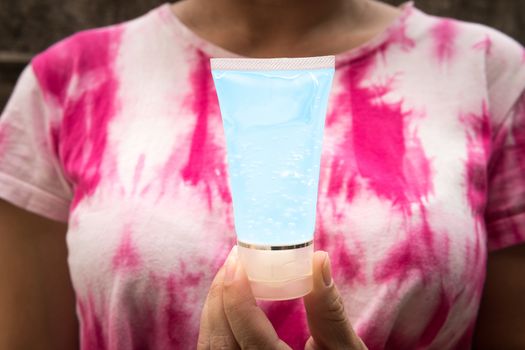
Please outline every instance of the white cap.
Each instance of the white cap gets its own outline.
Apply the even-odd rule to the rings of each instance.
[[[241,263],[249,278],[253,294],[257,299],[266,300],[286,300],[298,298],[307,294],[311,291],[313,286],[312,273],[313,245],[311,241],[306,243],[290,246],[265,246],[249,245],[238,241],[238,255]]]

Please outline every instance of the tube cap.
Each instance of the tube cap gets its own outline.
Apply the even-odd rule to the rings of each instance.
[[[238,242],[238,253],[239,259],[248,276],[253,294],[257,299],[264,300],[287,300],[301,297],[309,293],[313,287],[312,271],[313,247],[312,242],[288,247],[263,247],[253,246]]]

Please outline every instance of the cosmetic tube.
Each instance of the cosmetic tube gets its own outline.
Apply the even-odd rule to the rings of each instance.
[[[226,141],[228,179],[232,194],[234,219],[239,259],[248,276],[253,293],[257,299],[274,300],[294,299],[308,294],[312,288],[312,271],[313,243],[323,134],[328,101],[334,73],[334,56],[293,58],[211,58],[212,74],[219,102]]]

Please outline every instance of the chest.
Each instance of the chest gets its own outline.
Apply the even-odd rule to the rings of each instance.
[[[455,97],[461,87],[441,90],[442,80],[432,83],[435,76],[421,75],[416,89],[415,80],[420,71],[364,60],[359,63],[338,67],[327,113],[322,157],[317,214],[316,248],[328,250],[334,257],[334,270],[349,286],[357,282],[377,284],[405,278],[417,270],[422,282],[434,274],[446,276],[451,285],[463,278],[471,261],[464,256],[465,251],[481,251],[483,237],[481,215],[484,206],[489,123],[481,94],[463,102]],[[136,283],[145,283],[145,276],[159,278],[181,273],[205,288],[235,241],[231,196],[228,185],[224,135],[217,100],[209,72],[204,64],[189,73],[187,88],[179,93],[170,88],[151,94],[136,94],[137,86],[121,86],[119,110],[107,120],[99,113],[90,114],[83,122],[86,131],[76,134],[76,142],[62,145],[62,158],[66,170],[76,187],[68,242],[74,283],[80,291],[97,280],[99,286],[113,285],[116,277],[124,274]],[[104,128],[90,128],[103,122]]]

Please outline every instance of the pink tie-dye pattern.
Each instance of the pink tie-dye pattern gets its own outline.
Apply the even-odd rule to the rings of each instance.
[[[428,271],[439,271],[440,268],[443,269],[441,255],[447,256],[448,252],[446,241],[442,244],[437,253],[433,240],[433,232],[431,231],[422,209],[423,226],[410,229],[406,239],[399,242],[389,251],[388,255],[375,266],[374,275],[376,282],[381,283],[386,283],[393,280],[398,286],[415,273],[422,278],[424,282],[433,275]]]
[[[400,327],[392,332],[385,345],[381,345],[377,344],[374,348],[369,348],[370,350],[375,349],[426,349],[431,348],[432,344],[435,340],[440,331],[444,326],[450,311],[451,305],[450,299],[446,295],[441,287],[441,292],[436,297],[436,299],[428,302],[434,304],[427,325],[422,331],[418,338],[406,330]]]
[[[190,331],[189,329],[183,329],[187,319],[191,316],[190,312],[185,311],[185,305],[182,304],[184,300],[177,289],[185,286],[178,286],[174,276],[170,276],[167,280],[166,284],[167,302],[164,309],[165,323],[165,330],[169,347],[173,347],[178,348],[184,344],[183,336],[188,336]]]
[[[196,117],[196,122],[191,139],[191,144],[187,162],[181,172],[182,178],[191,185],[196,186],[202,183],[209,208],[212,209],[213,185],[218,192],[220,198],[226,203],[231,203],[231,195],[228,189],[224,147],[220,147],[213,143],[209,129],[210,119],[213,118],[220,120],[217,97],[213,86],[209,62],[209,57],[200,51],[197,51],[195,69],[190,76],[190,80],[192,88],[191,94],[187,98],[189,108]]]
[[[359,175],[369,180],[369,187],[378,197],[390,200],[393,205],[409,211],[410,202],[417,202],[419,198],[432,192],[431,167],[415,134],[410,137],[408,145],[412,159],[407,157],[407,143],[405,139],[405,120],[410,111],[403,111],[403,105],[402,101],[393,104],[385,102],[385,97],[391,90],[396,79],[391,79],[384,85],[375,85],[370,88],[364,87],[368,74],[373,67],[374,57],[372,56],[349,67],[342,73],[343,84],[347,84],[348,88],[345,97],[351,101],[350,110],[352,121],[351,137],[346,138],[344,143],[340,146],[342,150],[339,154],[346,154],[350,149],[354,151],[355,161]],[[406,168],[412,172],[408,181]]]
[[[433,38],[434,42],[434,53],[439,63],[445,63],[450,61],[454,58],[456,51],[456,45],[455,41],[458,35],[458,28],[456,22],[452,20],[448,19],[442,19],[436,24],[435,24],[431,30],[431,34]]]
[[[420,340],[415,349],[425,349],[432,344],[441,329],[444,325],[449,314],[451,306],[451,302],[450,299],[444,291],[443,288],[439,295],[439,300],[430,319],[426,327],[421,336]]]
[[[404,51],[409,51],[415,47],[415,41],[407,35],[407,21],[410,17],[414,9],[410,6],[404,13],[400,19],[399,24],[392,27],[388,29],[389,38],[386,42],[386,45],[383,45],[383,53],[391,44],[399,44]]]
[[[383,99],[392,90],[396,79],[389,79],[386,84],[365,88],[364,83],[374,63],[373,58],[355,64],[343,74],[343,81],[348,84],[346,99],[352,101],[349,109],[352,116],[352,136],[346,138],[346,147],[341,147],[347,152],[353,148],[359,175],[370,180],[369,185],[378,197],[387,200],[407,214],[411,212],[411,203],[419,203],[422,222],[420,226],[410,229],[406,240],[394,246],[387,257],[376,265],[374,276],[378,283],[389,283],[392,278],[398,285],[415,273],[422,277],[432,276],[427,272],[445,268],[442,263],[448,255],[448,242],[444,241],[435,246],[435,239],[430,227],[422,200],[433,192],[432,173],[431,163],[424,153],[422,145],[416,134],[406,135],[406,118],[410,111],[403,111],[402,102],[388,105]],[[443,325],[449,312],[450,305],[447,295],[443,294],[420,339],[421,349],[430,344]],[[345,283],[350,283],[359,272],[359,265],[354,258],[344,262],[336,262],[335,266],[346,266],[346,276],[351,277]],[[390,340],[403,342],[404,337],[397,338],[393,336]],[[337,168],[332,168],[332,176],[337,173]]]
[[[476,221],[475,234],[475,241],[466,250],[466,262],[469,267],[466,272],[471,274],[467,277],[476,282],[476,287],[477,297],[480,297],[484,280],[484,274],[477,278],[475,277],[480,276],[479,266],[485,266],[485,261],[482,261],[481,243],[480,238],[482,234],[487,188],[487,174],[486,165],[489,159],[492,145],[491,140],[492,133],[488,108],[486,100],[481,102],[481,115],[471,114],[459,118],[466,126],[468,131],[467,138],[467,159],[465,163],[466,171],[466,182],[467,198]]]
[[[363,254],[363,250],[359,242],[354,240],[352,236],[342,232],[334,233],[325,227],[324,222],[326,220],[320,211],[318,211],[316,222],[316,227],[314,237],[316,250],[323,250],[328,252],[330,257],[334,278],[335,280],[346,283],[350,285],[354,283],[364,283],[365,281]],[[353,245],[350,251],[347,241],[352,239]]]
[[[481,117],[473,114],[465,116],[460,116],[460,120],[465,123],[469,132],[467,136],[467,155],[466,168],[467,196],[469,203],[478,220],[484,211],[487,190],[486,167],[491,149],[491,139],[492,131],[490,125],[490,119],[487,104],[484,100],[482,103],[482,110]]]
[[[141,179],[145,164],[145,154],[141,154],[137,162],[133,178],[133,183],[132,194],[135,194],[139,185],[139,183]],[[147,191],[147,187],[146,186],[143,190],[144,192],[145,188]]]
[[[103,324],[95,309],[95,304],[92,296],[88,295],[87,300],[82,300],[77,295],[77,306],[81,322],[81,350],[103,350],[107,349],[107,344]]]
[[[326,219],[318,213],[315,234],[315,247],[319,250],[324,250],[329,253],[333,271],[334,278],[338,281],[351,285],[354,283],[365,283],[365,275],[363,269],[365,265],[363,259],[363,249],[358,241],[353,241],[352,250],[348,249],[348,245],[347,240],[353,240],[352,236],[343,232],[333,233],[325,227],[324,222]]]
[[[306,325],[306,320],[303,303],[301,299],[278,302],[259,302],[280,338],[294,349],[303,349],[308,336]]]
[[[70,59],[71,51],[81,47],[72,48],[73,43],[58,43],[53,50],[38,56],[31,62],[35,73],[38,78],[43,91],[47,98],[52,98],[62,106],[64,105],[69,85],[74,74],[75,66],[74,68],[75,61]]]
[[[114,63],[118,50],[121,33],[121,27],[115,27],[111,30],[94,30],[79,34],[74,38],[37,57],[33,63],[36,74],[40,80],[46,95],[59,101],[64,116],[60,127],[51,132],[60,143],[57,148],[66,173],[75,185],[75,195],[72,203],[71,210],[86,196],[91,196],[97,188],[102,178],[102,164],[104,157],[108,157],[107,140],[108,125],[116,113],[118,106],[117,98],[118,78],[114,71]],[[64,96],[74,76],[78,83],[84,79],[89,81],[88,87],[76,96],[69,96],[66,100]]]
[[[385,84],[377,84],[369,88],[361,87],[374,64],[375,56],[371,56],[350,66],[340,65],[342,83],[346,87],[335,99],[334,107],[327,117],[327,126],[331,126],[338,121],[338,116],[350,114],[352,118],[351,132],[346,132],[331,165],[331,173],[327,196],[334,199],[342,188],[346,187],[346,198],[349,203],[355,194],[357,184],[355,180],[356,173],[370,180],[369,185],[379,196],[389,199],[394,204],[408,210],[407,201],[427,195],[432,191],[431,167],[423,152],[421,144],[415,134],[410,138],[407,146],[403,137],[404,131],[404,118],[410,111],[402,111],[402,101],[395,104],[384,103],[384,97],[390,92],[395,81],[395,77],[389,78]],[[406,50],[412,49],[411,39],[405,36],[406,19],[392,29],[391,38],[382,45],[382,52],[392,45],[399,44]],[[405,194],[405,187],[412,183],[412,191]],[[377,133],[381,134],[383,138],[376,138]],[[404,34],[400,42],[400,33]]]
[[[523,221],[523,214],[525,206],[521,203],[525,181],[520,175],[525,172],[525,92],[517,102],[507,119],[500,127],[497,138],[494,142],[494,154],[491,164],[489,182],[499,190],[492,190],[489,194],[490,209],[484,214],[487,221],[487,227],[491,240],[491,248],[497,247],[506,242],[521,242],[525,237],[525,225],[519,223]],[[511,220],[504,220],[508,218],[514,218]]]
[[[518,173],[525,173],[525,91],[521,96],[514,109],[515,116],[514,117],[512,130],[511,130],[513,141],[514,154],[518,168]],[[515,223],[512,226],[512,233],[513,239],[517,242],[522,241],[525,236],[525,227]],[[514,181],[517,187],[521,189],[525,188],[525,180],[517,176]],[[520,209],[523,209],[523,205],[517,205],[513,203],[512,212],[519,215]],[[525,196],[525,193],[521,194]],[[525,66],[525,61],[523,63]]]
[[[421,200],[433,192],[432,167],[415,132],[405,137],[406,129],[405,120],[410,111],[403,111],[402,101],[391,105],[385,102],[385,96],[392,90],[396,80],[392,78],[382,85],[376,84],[369,88],[364,87],[368,74],[373,68],[375,57],[371,56],[348,67],[343,66],[338,70],[345,88],[335,99],[335,107],[328,116],[327,125],[331,126],[338,122],[338,117],[348,114],[352,115],[352,129],[346,132],[332,163],[327,195],[330,199],[338,196],[345,185],[351,194],[346,196],[348,203],[352,200],[356,187],[354,173],[369,180],[369,188],[379,197],[389,201],[403,212],[410,213],[412,209],[410,203],[419,203],[422,220],[421,227],[412,229],[405,241],[394,247],[386,258],[375,267],[375,278],[380,283],[387,283],[393,277],[399,284],[412,273],[418,271],[424,276],[439,265],[433,242],[433,236]],[[349,250],[345,241],[350,237],[346,235],[329,235],[324,232],[322,221],[318,219],[318,228],[316,232],[316,247],[328,250],[332,258],[335,274],[340,282],[350,284],[355,282],[364,283],[365,279],[361,267],[364,263],[361,259],[363,252],[358,249]],[[448,255],[446,241],[439,246],[439,255]],[[435,319],[430,319],[427,334],[431,333],[433,326],[438,323]],[[410,49],[408,38],[400,42],[406,44],[404,49]],[[387,46],[398,42],[399,38],[394,38]],[[404,29],[393,34],[405,33]],[[354,242],[354,246],[359,247],[359,242]],[[441,309],[439,315],[447,312]]]
[[[165,282],[166,303],[161,314],[160,324],[162,324],[163,333],[165,337],[165,341],[163,349],[175,349],[191,347],[191,344],[197,344],[198,330],[191,326],[188,321],[194,312],[193,308],[194,302],[188,296],[187,291],[197,287],[200,283],[203,277],[202,273],[197,273],[189,272],[184,263],[181,263],[180,269],[168,277]]]
[[[476,49],[484,51],[486,55],[491,55],[492,53],[492,45],[493,47],[492,39],[487,35],[484,39],[474,44],[473,48]]]
[[[524,91],[515,107],[514,105],[513,112],[515,113],[512,130],[513,144],[514,144],[516,157],[518,158],[517,162],[520,166],[520,171],[525,171],[525,93]]]
[[[340,194],[344,185],[346,188],[346,201],[351,202],[357,190],[357,185],[356,181],[355,176],[349,176],[345,183],[343,183],[344,179],[345,169],[345,160],[340,158],[344,157],[338,157],[339,159],[333,161],[332,166],[330,177],[328,185],[327,196],[333,199]],[[332,202],[334,207],[335,211],[335,204],[336,203]]]
[[[343,232],[330,237],[331,246],[330,253],[334,276],[340,276],[338,280],[347,285],[351,285],[354,283],[364,283],[366,279],[364,272],[364,268],[365,264],[363,260],[364,252],[358,241],[354,242],[353,249],[349,249],[346,241],[351,237]]]
[[[125,224],[122,234],[121,241],[117,249],[112,261],[112,265],[114,270],[122,270],[135,269],[140,267],[141,261],[139,254],[136,248],[132,239],[132,226],[129,224]]]
[[[331,199],[332,206],[335,211],[335,199],[341,192],[346,187],[346,199],[349,203],[355,194],[357,184],[355,180],[356,167],[354,158],[350,148],[348,146],[352,143],[351,133],[345,132],[343,139],[339,148],[331,161],[330,167],[331,169],[328,184],[327,197]],[[341,93],[334,98],[334,102],[330,105],[330,109],[326,118],[326,128],[330,128],[340,121],[339,119],[341,115],[347,115],[350,113],[352,100],[348,93],[348,89],[345,88]],[[336,77],[340,76],[341,68],[337,66]],[[320,185],[324,182],[324,178],[320,178]],[[344,150],[343,153],[339,151]]]

